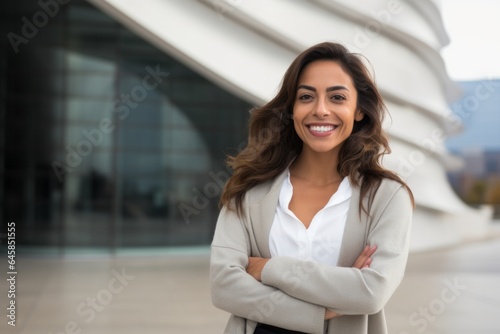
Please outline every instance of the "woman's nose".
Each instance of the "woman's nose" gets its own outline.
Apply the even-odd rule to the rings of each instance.
[[[325,99],[319,99],[318,102],[315,107],[314,114],[319,117],[325,117],[329,115],[330,113],[326,101],[323,100]]]

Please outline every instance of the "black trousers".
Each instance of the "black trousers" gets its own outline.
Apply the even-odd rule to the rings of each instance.
[[[254,332],[254,334],[307,334],[303,332],[294,331],[281,328],[265,324],[261,324],[259,323],[256,328]]]

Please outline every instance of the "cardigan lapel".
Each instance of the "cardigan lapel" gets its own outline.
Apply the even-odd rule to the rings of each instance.
[[[260,256],[266,258],[270,258],[271,256],[269,245],[269,236],[272,224],[273,223],[277,206],[282,183],[287,172],[287,169],[272,181],[268,192],[258,199],[258,203],[250,209],[250,216],[252,224],[252,229],[255,237],[256,249]]]
[[[361,253],[366,243],[366,231],[368,224],[365,213],[361,212],[361,219],[359,208],[360,188],[358,187],[352,186],[352,193],[350,201],[349,209],[342,239],[340,252],[337,264],[337,266],[344,267],[351,267],[357,258]]]

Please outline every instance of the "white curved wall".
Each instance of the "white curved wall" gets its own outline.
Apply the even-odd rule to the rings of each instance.
[[[369,59],[375,70],[377,82],[387,102],[393,121],[386,124],[394,153],[383,160],[387,166],[399,172],[408,182],[414,191],[417,203],[412,248],[421,249],[457,242],[474,233],[481,233],[486,225],[487,212],[477,212],[464,205],[454,194],[447,181],[445,167],[454,163],[447,153],[443,141],[449,119],[448,99],[458,93],[448,76],[438,50],[448,42],[436,4],[432,1],[364,0],[360,1],[330,0],[148,0],[147,5],[138,0],[91,0],[94,4],[163,50],[233,93],[255,104],[260,104],[273,97],[287,67],[296,55],[308,46],[326,40],[342,42],[352,50],[363,54]]]

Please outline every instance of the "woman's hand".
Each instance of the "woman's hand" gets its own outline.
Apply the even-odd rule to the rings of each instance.
[[[248,264],[246,269],[247,273],[254,277],[256,280],[261,281],[261,274],[263,269],[268,260],[270,259],[258,257],[249,257]]]
[[[265,258],[257,257],[248,257],[248,264],[246,270],[248,274],[249,274],[257,280],[261,282],[261,277],[262,271],[265,265],[269,259]],[[367,245],[363,250],[354,263],[353,268],[361,269],[369,267],[372,262],[371,256],[373,255],[376,250],[377,246],[371,246]],[[329,320],[336,317],[342,316],[342,314],[337,313],[326,308],[324,320]]]
[[[368,268],[372,262],[371,256],[373,255],[376,250],[377,246],[372,246],[366,245],[362,252],[358,257],[353,266],[353,268],[361,269],[364,268]],[[324,319],[329,320],[336,317],[342,316],[342,314],[337,313],[328,309],[325,310],[325,315]]]
[[[368,268],[372,262],[371,256],[373,255],[376,250],[377,246],[372,246],[366,245],[361,254],[358,257],[353,266],[353,268],[357,268],[360,269],[364,268]]]
[[[333,318],[342,316],[342,314],[337,313],[328,309],[326,309],[325,312],[324,320],[329,320]]]

